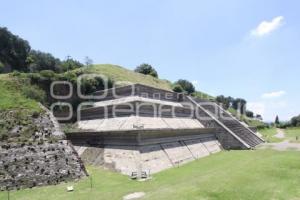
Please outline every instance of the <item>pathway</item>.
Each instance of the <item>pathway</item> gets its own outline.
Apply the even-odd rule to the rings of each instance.
[[[268,148],[280,151],[293,150],[295,150],[300,151],[300,143],[289,143],[291,142],[287,139],[284,140],[284,141],[277,143],[264,143],[258,146],[257,148],[260,149],[268,149]],[[284,130],[280,129],[277,129],[277,134],[274,136],[281,139],[283,139],[285,138],[285,134]]]

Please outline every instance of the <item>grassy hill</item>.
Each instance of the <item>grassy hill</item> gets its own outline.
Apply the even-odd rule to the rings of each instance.
[[[40,108],[37,101],[33,100],[33,99],[28,97],[27,94],[31,93],[34,89],[38,91],[39,89],[35,87],[30,85],[26,80],[23,80],[17,79],[7,74],[1,74],[0,77],[0,111],[11,110],[19,109],[26,110],[36,111],[40,111]]]
[[[84,72],[86,73],[90,73],[101,74],[106,76],[116,82],[120,81],[124,83],[119,84],[124,85],[125,83],[123,82],[139,83],[159,88],[168,90],[172,90],[172,84],[170,81],[158,79],[151,76],[138,73],[116,65],[106,64],[100,64],[98,65],[94,65],[90,67],[86,68],[84,68]],[[76,70],[80,70],[82,69],[78,69]]]

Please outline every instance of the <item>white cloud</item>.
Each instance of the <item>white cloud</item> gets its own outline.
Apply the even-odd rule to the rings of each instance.
[[[286,92],[282,90],[281,91],[277,91],[263,94],[262,95],[261,97],[265,99],[268,98],[277,98],[282,96],[286,94]]]
[[[258,37],[264,36],[268,34],[277,29],[283,24],[284,18],[283,16],[278,16],[269,21],[262,21],[255,29],[251,31],[251,35]]]

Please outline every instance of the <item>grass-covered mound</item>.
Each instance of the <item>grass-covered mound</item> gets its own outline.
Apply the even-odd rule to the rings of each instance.
[[[36,128],[37,124],[34,123],[34,119],[37,119],[43,111],[39,105],[39,101],[43,101],[45,94],[41,89],[36,86],[31,85],[29,80],[26,78],[18,78],[11,75],[5,74],[7,75],[0,75],[0,141],[24,141],[31,137],[33,132]]]
[[[258,199],[262,200],[277,199],[298,199],[300,195],[300,159],[299,152],[293,151],[283,152],[279,152],[271,150],[258,150],[256,151],[236,151],[222,152],[193,162],[177,168],[170,169],[154,175],[152,180],[144,182],[131,181],[128,177],[115,173],[92,167],[88,167],[92,178],[87,178],[78,182],[67,183],[58,185],[11,192],[10,198],[16,200],[37,200],[41,199],[46,200],[78,200],[87,199],[91,200],[102,199],[117,200],[121,199],[124,195],[135,192],[145,192],[146,196],[142,199],[158,199],[163,200],[176,199],[180,200],[191,199],[218,199],[222,200],[241,199]],[[66,186],[74,185],[75,191],[67,193]],[[7,193],[3,191],[0,195],[0,199],[7,199]]]
[[[125,82],[138,83],[155,87],[168,90],[172,90],[172,85],[170,81],[164,80],[159,79],[152,76],[134,72],[134,71],[115,65],[107,64],[98,64],[100,65],[95,65],[88,67],[84,68],[83,71],[86,73],[90,73],[101,74],[108,77],[109,78],[116,82],[120,81]],[[78,69],[74,71],[82,70],[82,69]]]
[[[41,111],[37,101],[31,98],[35,94],[37,94],[37,98],[39,95],[44,96],[43,92],[39,90],[36,86],[32,86],[28,80],[24,79],[19,79],[8,74],[4,74],[0,75],[0,111],[21,109],[22,110],[29,110],[33,112],[36,111]],[[40,94],[36,93],[40,92]]]

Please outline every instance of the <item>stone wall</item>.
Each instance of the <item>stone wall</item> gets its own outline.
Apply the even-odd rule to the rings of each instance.
[[[87,174],[80,158],[70,142],[64,140],[65,136],[63,132],[60,130],[59,125],[51,113],[45,107],[41,106],[44,110],[42,113],[36,113],[32,115],[27,115],[31,112],[27,112],[23,115],[20,115],[25,112],[12,110],[10,111],[0,112],[2,122],[1,125],[1,135],[5,135],[0,141],[0,190],[8,190],[32,187],[44,185],[56,184],[63,181],[67,181],[77,179]]]
[[[125,97],[130,96],[139,96],[148,98],[153,99],[165,100],[168,101],[179,102],[184,100],[184,95],[170,91],[157,88],[149,86],[138,84],[135,84],[126,86],[121,87],[113,88],[107,90],[99,91],[98,91],[93,94],[99,97],[104,97],[97,100],[101,101],[108,100]]]
[[[222,148],[221,146],[213,134],[207,135],[200,135],[198,137],[186,139],[184,138],[177,138],[172,141],[167,141],[161,140],[160,142],[138,146],[134,145],[92,145],[94,146],[86,145],[81,145],[75,146],[76,149],[85,163],[102,167],[119,172],[126,175],[130,175],[133,173],[138,173],[145,172],[150,175],[172,167],[177,167],[188,162],[219,152]]]
[[[194,118],[194,109],[183,107],[179,107],[167,105],[153,104],[136,101],[130,103],[115,105],[111,105],[103,107],[94,107],[81,110],[81,114],[80,119],[82,120],[101,119],[105,118],[122,117],[126,117],[136,115],[134,116],[153,117],[178,118]]]
[[[0,189],[3,190],[10,189],[8,190],[14,189],[29,188],[37,186],[57,184],[63,181],[68,181],[80,178],[85,175],[84,168],[79,160],[77,155],[67,141],[61,141],[50,144],[52,143],[26,145],[18,144],[2,144],[0,147]]]

